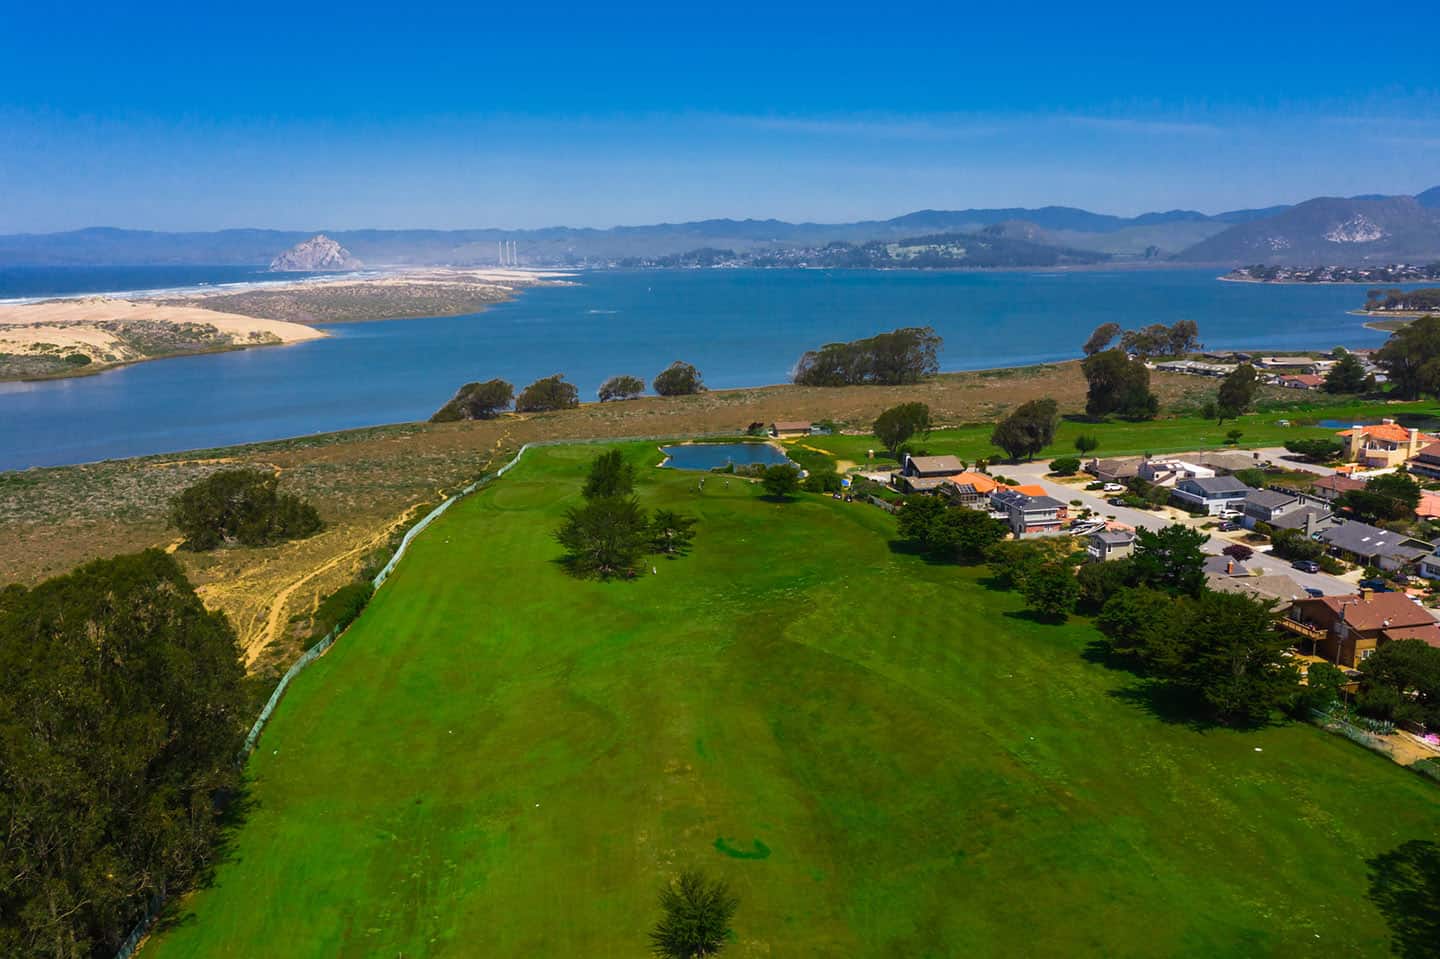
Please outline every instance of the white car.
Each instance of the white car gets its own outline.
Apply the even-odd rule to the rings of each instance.
[[[1103,491],[1108,493],[1125,492],[1127,488],[1124,485],[1116,483],[1106,483],[1103,488]]]

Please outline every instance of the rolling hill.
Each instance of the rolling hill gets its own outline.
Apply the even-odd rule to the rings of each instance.
[[[1315,264],[1355,265],[1440,259],[1440,210],[1423,205],[1419,197],[1390,197],[1382,198],[1316,198],[1271,216],[1238,224],[1183,251],[1177,259],[1188,262],[1304,265]],[[1436,190],[1426,191],[1440,199]]]

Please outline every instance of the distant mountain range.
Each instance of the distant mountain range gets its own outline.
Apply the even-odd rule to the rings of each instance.
[[[793,263],[797,251],[820,251],[833,244],[915,247],[920,239],[945,236],[948,250],[971,249],[970,260],[946,265],[1052,265],[1057,263],[1150,261],[1204,264],[1349,265],[1440,260],[1440,186],[1416,195],[1313,199],[1302,203],[1208,215],[1190,209],[1121,217],[1069,207],[921,210],[886,220],[831,224],[722,219],[602,229],[555,227],[532,230],[377,230],[323,231],[348,256],[371,265],[496,265],[500,241],[513,241],[521,264],[529,266],[613,266],[622,262],[661,265],[685,262],[685,254],[703,250],[730,252],[748,261],[773,258]],[[244,229],[197,233],[140,231],[101,227],[51,234],[0,235],[0,265],[122,265],[185,264],[266,266],[319,232]]]

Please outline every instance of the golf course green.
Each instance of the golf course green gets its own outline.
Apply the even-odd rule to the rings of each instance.
[[[600,446],[534,448],[506,477],[456,506],[425,533],[337,646],[296,680],[250,762],[246,810],[208,887],[182,901],[142,952],[145,957],[644,957],[660,884],[685,865],[727,880],[741,900],[728,956],[1344,956],[1388,954],[1392,924],[1370,898],[1367,860],[1440,832],[1440,787],[1345,740],[1296,722],[1250,731],[1197,727],[1156,710],[1139,679],[1086,653],[1098,635],[1083,618],[1059,626],[1029,619],[1017,594],[987,588],[985,569],[929,563],[894,544],[894,518],[874,507],[806,494],[778,503],[744,480],[659,470],[655,444],[627,444],[644,506],[679,509],[700,519],[691,555],[653,561],[635,581],[578,581],[565,572],[552,534]]]

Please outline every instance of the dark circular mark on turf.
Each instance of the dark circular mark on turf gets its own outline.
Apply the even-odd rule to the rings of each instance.
[[[765,843],[758,839],[752,840],[752,848],[748,849],[738,847],[731,844],[725,837],[717,837],[714,846],[718,851],[732,858],[750,860],[763,860],[770,856],[771,850]]]

